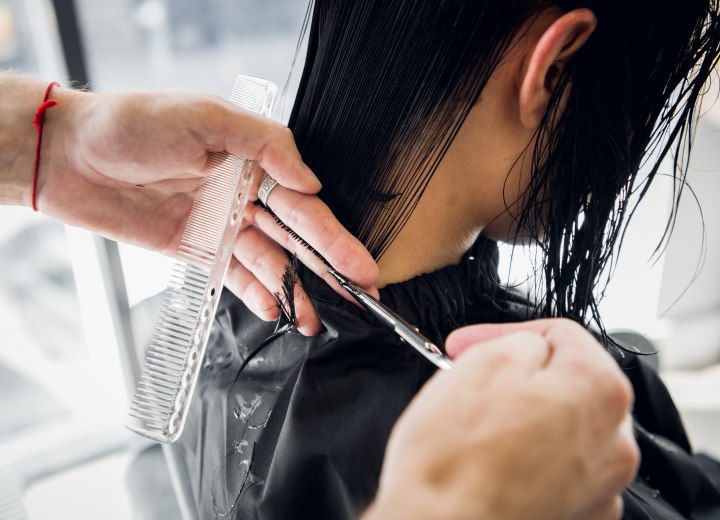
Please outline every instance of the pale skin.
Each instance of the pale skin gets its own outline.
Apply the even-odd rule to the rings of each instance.
[[[279,182],[268,203],[285,222],[324,255],[341,272],[377,296],[377,287],[455,263],[480,231],[497,238],[506,237],[512,222],[502,200],[514,200],[512,186],[522,187],[530,171],[512,165],[532,137],[552,90],[553,67],[562,66],[591,34],[596,22],[591,12],[582,9],[565,14],[548,10],[498,69],[446,157],[415,214],[378,266],[360,243],[343,228],[316,195],[321,186],[301,159],[290,133],[284,126],[236,109],[218,97],[194,94],[91,94],[57,88],[50,97],[60,102],[48,112],[38,187],[38,210],[67,223],[172,255],[210,153],[223,150],[253,159]],[[451,355],[458,357],[455,370],[436,375],[404,414],[391,438],[377,499],[368,512],[368,518],[479,518],[506,519],[535,517],[539,507],[548,512],[543,518],[608,520],[619,516],[619,492],[631,479],[637,467],[637,448],[628,427],[632,394],[623,375],[598,344],[581,328],[558,319],[519,325],[467,327],[451,335],[446,345]],[[279,312],[271,293],[277,292],[289,249],[344,294],[326,274],[324,266],[275,226],[265,213],[249,206],[244,227],[238,237],[227,285],[262,319],[277,319]],[[30,123],[47,84],[37,80],[0,74],[0,203],[29,206],[36,134]],[[322,326],[305,291],[296,287],[299,330],[305,334],[316,334]],[[410,264],[401,252],[409,244],[421,253]],[[442,235],[443,248],[429,247]],[[548,442],[536,443],[540,432]],[[250,198],[255,198],[259,176]],[[555,483],[549,491],[545,478]],[[458,182],[467,187],[459,194]]]

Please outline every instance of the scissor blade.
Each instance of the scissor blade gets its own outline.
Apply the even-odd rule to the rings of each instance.
[[[435,345],[422,335],[416,327],[410,324],[383,304],[362,290],[339,273],[330,267],[328,270],[338,282],[344,288],[370,313],[391,329],[405,342],[438,367],[445,370],[451,369],[454,363],[444,354]]]

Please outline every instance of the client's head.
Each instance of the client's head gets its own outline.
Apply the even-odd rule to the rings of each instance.
[[[643,159],[653,150],[649,181],[674,145],[679,153],[689,137],[695,109],[704,84],[719,57],[720,37],[717,0],[594,0],[588,1],[494,0],[314,0],[307,60],[290,123],[304,158],[324,184],[322,195],[344,225],[379,259],[431,194],[457,213],[457,233],[480,231],[494,238],[538,241],[544,252],[544,312],[582,320],[597,311],[593,291],[631,212],[627,200]]]

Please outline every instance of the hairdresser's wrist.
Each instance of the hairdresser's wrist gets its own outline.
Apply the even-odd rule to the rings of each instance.
[[[360,520],[438,520],[452,518],[446,514],[440,514],[436,510],[436,506],[429,507],[421,507],[418,502],[417,497],[412,495],[408,497],[376,498],[363,515]]]
[[[503,519],[489,514],[476,497],[470,502],[461,499],[450,490],[443,490],[428,483],[423,484],[419,482],[414,477],[401,486],[396,485],[391,488],[381,489],[375,499],[362,516],[361,520],[426,520],[469,519],[480,520],[486,518]]]
[[[0,204],[7,205],[30,206],[37,134],[33,126],[33,119],[38,106],[41,102],[46,84],[37,79],[0,73],[0,105],[3,111],[3,116],[0,120]]]
[[[76,206],[81,205],[86,194],[68,191],[77,189],[75,183],[68,183],[68,175],[77,175],[80,168],[88,166],[74,163],[79,161],[75,152],[78,148],[82,123],[93,110],[94,94],[56,86],[51,91],[49,98],[58,103],[46,112],[37,184],[36,204],[39,211],[47,214],[48,200],[73,200]]]
[[[532,516],[525,503],[512,496],[512,486],[510,494],[505,490],[498,489],[488,482],[486,486],[476,483],[472,496],[463,495],[462,486],[453,486],[448,483],[436,485],[419,483],[416,479],[411,478],[399,490],[397,486],[379,493],[359,520],[485,520],[512,520],[528,518]],[[529,493],[539,493],[538,490],[525,490]],[[437,479],[442,480],[442,476],[434,475]],[[475,477],[470,477],[475,482]]]

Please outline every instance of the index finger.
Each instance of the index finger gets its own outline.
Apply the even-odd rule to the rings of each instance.
[[[533,332],[542,336],[547,341],[551,351],[546,364],[546,377],[557,380],[558,374],[563,374],[561,380],[568,385],[570,381],[590,383],[593,387],[598,403],[608,413],[614,409],[620,416],[632,407],[633,393],[631,385],[611,356],[587,330],[577,323],[567,319],[552,318],[518,323],[478,325],[457,330],[450,335],[446,342],[446,349],[453,357],[479,343],[492,342],[495,338],[504,337],[520,331]]]
[[[488,324],[474,325],[455,330],[448,337],[445,344],[446,350],[451,357],[456,357],[465,350],[476,344],[481,343],[519,331],[532,332],[545,337],[553,346],[562,348],[566,345],[578,343],[586,344],[588,340],[594,341],[589,333],[578,324],[566,319],[548,318],[516,323]]]
[[[269,206],[281,221],[286,226],[299,236],[335,268],[362,287],[372,287],[379,274],[378,268],[372,256],[361,242],[343,227],[326,204],[316,196],[303,194],[278,186],[267,199]],[[271,235],[277,224],[271,215],[264,211],[259,211],[255,218],[258,225]]]
[[[518,375],[530,375],[543,368],[551,354],[551,347],[547,341],[542,335],[529,331],[515,331],[488,341],[480,348],[468,350],[457,362],[455,368],[452,372],[467,370],[474,374],[473,379],[482,384],[501,373],[512,373]]]
[[[271,176],[282,185],[299,193],[316,194],[321,188],[321,183],[307,165],[303,162],[290,129],[282,124],[234,105],[228,101],[222,100],[219,104],[219,110],[209,112],[209,116],[205,116],[206,121],[203,140],[216,151],[223,151],[255,161]]]

